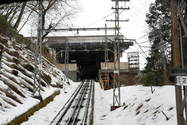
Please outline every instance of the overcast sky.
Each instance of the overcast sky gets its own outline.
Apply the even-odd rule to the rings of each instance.
[[[145,21],[146,17],[146,14],[149,10],[149,5],[155,1],[156,0],[130,0],[130,2],[121,2],[120,6],[125,7],[129,7],[130,9],[131,10],[126,10],[121,13],[120,18],[120,20],[124,20],[129,19],[129,22],[120,22],[121,31],[120,31],[126,38],[131,39],[136,39],[138,43],[140,43],[148,40],[147,37],[141,38],[143,36],[148,33],[148,29],[147,25]],[[79,0],[82,9],[82,13],[79,13],[75,22],[73,20],[75,27],[104,27],[106,22],[107,23],[108,28],[109,27],[114,27],[114,23],[110,22],[107,22],[104,20],[110,20],[115,18],[115,16],[113,13],[110,17],[109,15],[115,11],[110,8],[116,4],[110,0]],[[146,55],[143,53],[137,44],[134,44],[136,45],[131,47],[124,53],[123,54],[123,58],[122,56],[121,61],[127,61],[127,52],[137,51],[141,52],[140,55],[140,68],[143,69],[145,65],[146,62],[145,57],[148,56],[148,52],[146,52]],[[93,34],[98,34],[98,32],[81,32],[78,34],[83,35]],[[139,45],[144,46],[150,46],[148,42],[143,44],[139,44]],[[147,51],[150,49],[148,48],[142,47],[143,51]],[[107,33],[110,34],[114,34],[114,30]],[[104,35],[104,31],[100,31],[99,33]]]
[[[156,0],[130,0],[130,2],[120,2],[120,7],[129,7],[130,9],[131,10],[126,10],[121,13],[120,16],[120,20],[124,20],[129,19],[129,22],[120,22],[120,26],[121,28],[120,32],[128,39],[136,39],[138,44],[139,43],[149,40],[145,37],[141,38],[143,36],[147,34],[148,32],[148,28],[146,22],[145,24],[146,14],[149,9],[149,5],[155,1]],[[106,22],[107,23],[107,27],[114,27],[114,23],[112,22],[107,22],[104,20],[110,20],[115,18],[115,14],[111,14],[115,11],[114,10],[110,9],[116,5],[110,0],[77,0],[79,5],[80,11],[73,20],[72,18],[70,22],[74,25],[71,27],[97,27],[104,27]],[[144,54],[137,44],[135,44],[135,45],[131,47],[123,53],[123,58],[122,56],[121,61],[127,61],[127,52],[137,51],[141,52],[140,55],[140,68],[143,69],[145,65],[146,61],[145,57],[149,54],[146,52],[146,55]],[[92,31],[87,31],[89,32],[79,32],[79,35],[103,35],[106,33],[103,31],[96,32]],[[144,46],[150,46],[148,42],[147,42],[143,44],[139,44],[139,45]],[[143,51],[148,51],[150,49],[148,48],[142,47]],[[108,31],[108,34],[113,35],[114,35],[114,31]],[[71,32],[65,34],[69,35],[75,35]],[[29,32],[31,31],[27,31],[23,30],[21,33]],[[29,28],[26,29],[30,30]]]
[[[126,38],[131,39],[136,39],[138,44],[139,43],[149,40],[145,37],[141,38],[143,36],[147,34],[148,33],[148,29],[147,25],[145,21],[146,17],[146,13],[149,12],[149,5],[155,1],[156,0],[130,0],[130,2],[121,2],[120,6],[125,7],[129,7],[130,9],[131,10],[126,10],[121,13],[120,18],[120,20],[124,20],[129,19],[129,22],[120,22],[121,31],[120,31]],[[113,2],[110,0],[79,0],[79,3],[82,10],[82,12],[78,14],[76,19],[72,21],[74,26],[77,27],[104,27],[106,22],[108,27],[114,27],[114,23],[112,22],[107,22],[104,20],[110,20],[115,18],[115,14],[111,14],[115,11],[111,9],[111,8],[115,6],[115,2]],[[148,52],[149,48],[142,47],[142,50],[141,50],[137,44],[134,44],[136,45],[131,47],[123,53],[123,58],[122,56],[121,61],[126,62],[127,60],[127,52],[137,51],[141,52],[140,55],[140,68],[143,69],[145,65],[146,61],[145,57],[148,56]],[[91,31],[93,32],[80,32],[79,35],[103,34],[104,36],[104,31],[96,32]],[[148,41],[147,42],[143,44],[139,44],[139,45],[144,46],[150,46]],[[108,34],[114,34],[114,31],[108,31]],[[141,51],[145,51],[146,55]]]

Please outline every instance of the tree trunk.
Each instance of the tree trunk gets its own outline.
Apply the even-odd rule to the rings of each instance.
[[[22,8],[19,15],[17,20],[14,26],[15,29],[17,29],[21,21],[21,19],[23,15],[25,8],[25,7],[27,3],[28,2],[23,2],[22,7]]]
[[[18,7],[19,9],[20,4],[21,3],[17,4],[14,10],[12,11],[14,11],[11,17],[8,22],[10,23],[16,14],[17,12]]]
[[[19,33],[28,21],[30,17],[33,12],[33,11],[32,9],[30,13],[27,18],[27,19],[21,27],[18,32]]]

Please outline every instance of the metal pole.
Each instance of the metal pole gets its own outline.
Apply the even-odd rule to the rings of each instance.
[[[109,74],[108,61],[108,50],[107,37],[107,24],[105,24],[105,29],[106,27],[105,32],[105,83],[104,88],[108,88],[109,86]]]
[[[181,65],[182,69],[184,69],[184,65],[183,56],[183,44],[182,35],[182,31],[181,22],[179,20],[179,27],[180,41],[180,52],[181,56],[180,54],[181,60]]]
[[[35,63],[34,78],[33,92],[33,96],[36,96],[41,97],[40,91],[41,79],[41,75],[42,65],[41,61],[42,49],[42,34],[43,36],[42,29],[42,12],[41,5],[39,5],[39,9],[38,22],[37,38],[36,48],[35,59]]]
[[[116,37],[114,43],[114,77],[113,92],[113,108],[121,107],[120,106],[120,87],[119,72],[119,68],[120,70],[119,65],[120,62],[119,57],[119,29],[118,31],[119,27],[118,29],[119,25],[119,1],[117,0],[115,2],[115,27],[116,27],[115,32]]]
[[[68,71],[69,57],[69,50],[68,52],[69,49],[68,40],[66,37],[65,42],[65,72],[66,78],[65,79],[68,83],[69,81],[68,74],[69,76]]]
[[[173,67],[178,68],[180,68],[181,62],[180,64],[180,59],[179,44],[178,27],[177,9],[177,0],[171,0],[171,13],[172,29],[172,40],[173,62]],[[176,103],[177,119],[177,124],[180,125],[184,125],[183,113],[182,104],[182,93],[181,86],[177,86],[176,83],[176,79],[175,82],[175,87],[176,99]]]

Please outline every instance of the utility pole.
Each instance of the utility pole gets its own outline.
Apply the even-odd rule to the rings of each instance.
[[[115,9],[115,20],[105,20],[108,21],[114,21],[115,23],[115,34],[116,38],[115,36],[114,47],[114,77],[113,81],[114,79],[113,86],[113,107],[112,105],[111,110],[115,110],[117,108],[121,106],[120,93],[120,85],[121,87],[120,80],[120,51],[119,47],[120,47],[119,29],[119,22],[126,22],[129,20],[120,20],[119,17],[119,12],[120,8],[122,10],[127,10],[131,8],[125,8],[119,7],[119,3],[122,2],[131,1],[129,0],[111,0],[115,2],[115,7],[112,7],[112,9]]]
[[[176,68],[180,68],[181,63],[180,62],[179,42],[178,29],[178,25],[177,8],[177,0],[172,0],[170,1],[171,3],[171,15],[172,31],[172,43],[173,59],[173,67]],[[176,98],[176,102],[177,118],[177,124],[180,125],[184,125],[183,113],[182,98],[182,91],[181,86],[178,86],[176,82],[176,79],[175,82],[175,88]]]
[[[42,99],[40,91],[41,79],[41,75],[42,65],[41,61],[42,49],[42,34],[43,36],[42,27],[42,10],[41,5],[39,5],[39,9],[38,22],[37,38],[36,48],[35,57],[35,63],[34,78],[33,92],[33,96],[35,97],[39,97],[37,98]],[[38,3],[41,4],[41,3],[42,2]]]
[[[65,76],[66,74],[64,81],[67,81],[65,82],[69,83],[69,77],[68,79],[69,74],[68,70],[69,66],[68,68],[69,60],[69,47],[68,40],[69,39],[65,38]]]
[[[109,61],[108,56],[108,50],[107,37],[107,29],[105,29],[105,83],[104,81],[105,85],[104,83],[104,89],[108,89],[109,85],[109,74],[108,61]],[[105,24],[105,28],[107,28],[107,24]]]

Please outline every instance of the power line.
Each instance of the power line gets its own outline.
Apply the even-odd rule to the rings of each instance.
[[[147,36],[148,35],[150,34],[148,33],[139,38],[137,40],[141,39]]]
[[[105,19],[110,16],[114,14],[116,12],[113,12],[109,14],[94,22],[84,27],[89,27],[99,22],[104,19]]]
[[[135,42],[139,47],[142,51],[143,52],[145,53],[144,54],[148,57],[145,52],[143,51],[141,47],[136,41],[135,39]]]
[[[146,43],[150,41],[148,40],[143,42],[138,42],[138,44]]]
[[[140,58],[142,58],[143,60],[147,61],[145,56],[142,55],[142,53],[135,47],[137,50],[143,57],[140,56]],[[129,48],[132,52],[135,52],[135,51],[133,51],[131,48]],[[143,58],[144,57],[144,58]]]

